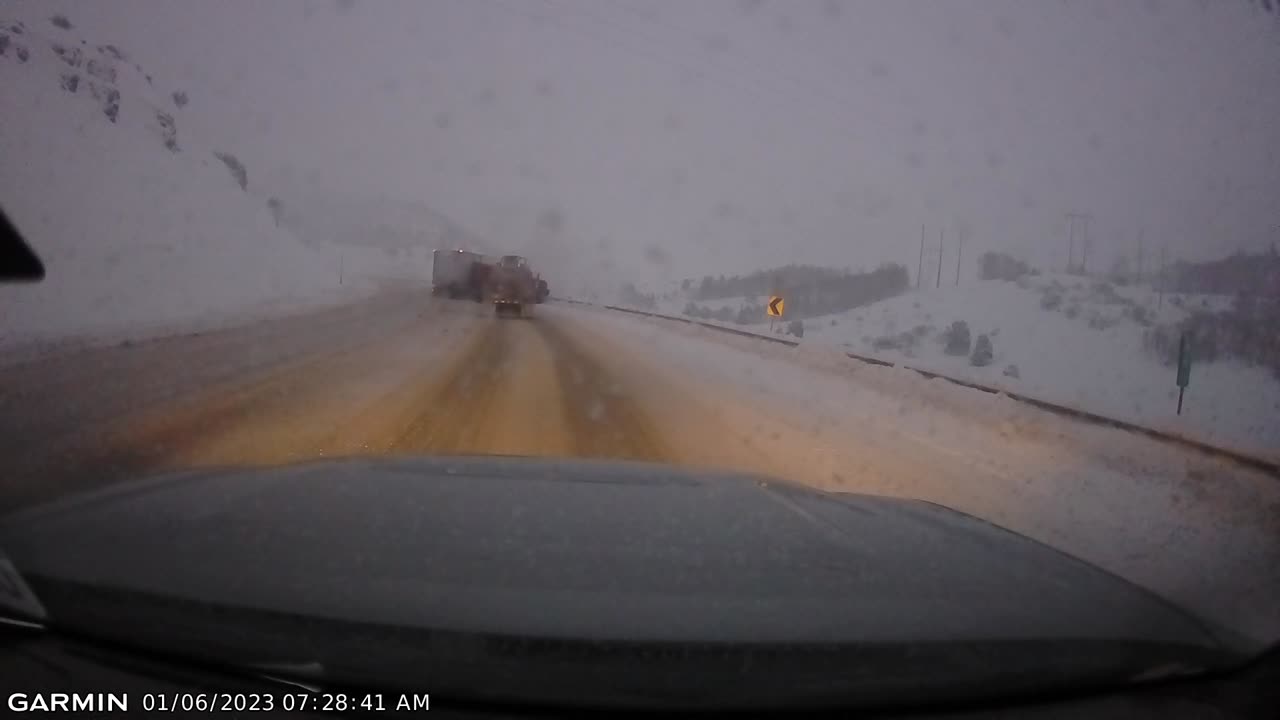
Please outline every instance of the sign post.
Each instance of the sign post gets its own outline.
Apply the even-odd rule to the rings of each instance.
[[[785,302],[781,296],[771,295],[766,309],[767,313],[770,318],[770,332],[772,333],[774,329],[774,318],[782,317],[784,312]]]
[[[1177,384],[1179,388],[1179,392],[1177,410],[1177,414],[1180,415],[1182,409],[1184,392],[1189,383],[1191,364],[1190,350],[1187,343],[1186,333],[1184,332],[1180,337],[1178,358],[1177,379]]]

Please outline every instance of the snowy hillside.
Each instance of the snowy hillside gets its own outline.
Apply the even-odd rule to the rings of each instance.
[[[417,249],[463,247],[472,248],[479,252],[492,252],[496,251],[452,220],[421,202],[402,202],[380,195],[358,196],[348,192],[324,191],[305,186],[300,188],[282,188],[279,194],[283,201],[282,225],[291,228],[303,241],[362,245],[384,249]]]
[[[1174,368],[1164,365],[1144,349],[1143,336],[1154,327],[1179,322],[1193,310],[1216,311],[1231,305],[1230,297],[1178,294],[1160,298],[1148,287],[1119,287],[1098,279],[1072,276],[1037,276],[1015,282],[995,281],[975,282],[966,286],[911,292],[839,314],[803,319],[803,343],[833,345],[843,350],[1005,388],[1054,402],[1271,456],[1280,456],[1280,381],[1264,368],[1248,367],[1229,360],[1194,363],[1181,417],[1176,414],[1177,392]],[[703,309],[737,311],[743,304],[760,305],[759,297],[698,302]],[[968,324],[968,344],[957,342],[952,355],[947,352],[948,331],[956,320]],[[981,334],[991,342],[991,356],[986,365],[974,366],[972,355]],[[680,314],[687,301],[680,297],[658,301],[657,312]],[[750,325],[719,322],[727,326],[768,333],[767,318]],[[774,332],[784,332],[786,323],[778,323]]]
[[[184,94],[154,86],[150,75],[123,49],[80,36],[71,19],[0,17],[0,204],[45,262],[48,277],[39,285],[0,286],[0,345],[81,334],[132,335],[225,322],[244,315],[300,306],[370,289],[350,275],[339,285],[343,253],[332,246],[306,245],[276,224],[265,197],[254,192],[252,164],[237,177],[233,148],[209,148],[184,131],[184,114],[193,111]],[[400,260],[394,256],[353,254],[348,262],[367,276]]]

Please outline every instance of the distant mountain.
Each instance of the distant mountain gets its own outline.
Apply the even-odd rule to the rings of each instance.
[[[0,196],[0,203],[45,262],[48,278],[38,285],[0,287],[0,342],[159,324],[175,325],[242,312],[246,307],[314,296],[338,284],[338,254],[304,244],[276,223],[266,201],[254,185],[254,168],[236,157],[236,148],[209,147],[187,132],[185,119],[200,103],[178,89],[160,88],[124,48],[80,36],[73,17],[5,17],[0,7]]]

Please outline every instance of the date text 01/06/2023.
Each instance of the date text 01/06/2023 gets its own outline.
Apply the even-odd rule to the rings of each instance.
[[[171,710],[220,712],[224,710],[240,712],[267,711],[277,710],[311,712],[341,712],[424,711],[429,709],[429,694],[396,693],[373,693],[296,692],[292,693],[199,693],[145,694],[142,699],[142,710],[167,711]]]
[[[429,694],[393,693],[370,693],[366,694],[296,692],[292,693],[246,693],[190,692],[133,694],[129,693],[30,693],[14,692],[5,697],[5,707],[11,711],[85,711],[109,713],[141,710],[145,712],[268,712],[281,710],[298,712],[338,713],[425,711],[429,709]]]

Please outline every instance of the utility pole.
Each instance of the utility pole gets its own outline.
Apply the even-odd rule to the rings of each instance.
[[[922,226],[920,248],[920,252],[917,271],[917,290],[919,290],[921,285],[922,264],[923,260],[925,243],[925,226],[923,223]]]
[[[940,232],[939,246],[937,268],[936,288],[940,288],[940,283],[943,255],[943,237],[946,229],[941,229]]]
[[[1069,244],[1067,269],[1068,273],[1074,272],[1074,228],[1076,219],[1080,219],[1084,225],[1084,239],[1081,244],[1086,245],[1088,241],[1087,237],[1088,223],[1091,218],[1089,214],[1072,211],[1066,214],[1069,224]],[[1087,261],[1087,246],[1083,250],[1084,257]],[[1084,261],[1082,261],[1081,268],[1083,272]]]
[[[1087,258],[1088,252],[1091,246],[1091,242],[1088,233],[1089,222],[1092,217],[1084,214],[1083,219],[1084,225],[1083,229],[1082,248],[1082,257],[1081,270],[1082,274],[1087,274]]]
[[[958,287],[960,277],[961,259],[963,249],[964,231],[959,234],[958,242],[957,261],[955,279],[955,286]]]
[[[1158,281],[1159,285],[1158,298],[1158,311],[1162,308],[1165,280],[1166,256],[1167,245],[1162,245],[1160,255],[1160,272]]]
[[[1066,214],[1069,224],[1069,235],[1068,258],[1066,270],[1068,274],[1072,271],[1074,252],[1074,229],[1075,213],[1071,212]]]
[[[1143,244],[1145,228],[1144,227],[1140,229],[1138,236],[1138,242],[1136,262],[1137,270],[1137,278],[1138,282],[1141,282],[1143,278]]]

